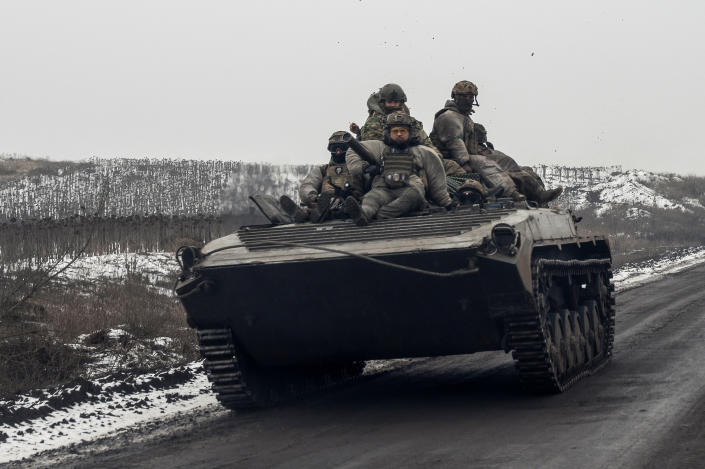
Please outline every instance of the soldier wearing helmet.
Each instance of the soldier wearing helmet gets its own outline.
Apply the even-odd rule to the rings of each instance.
[[[480,106],[477,101],[478,89],[476,85],[471,82],[463,80],[455,84],[451,93],[452,101],[447,102],[445,108],[437,113],[432,137],[445,149],[441,149],[445,157],[453,158],[458,154],[453,147],[453,142],[450,146],[445,144],[449,137],[455,133],[450,130],[455,122],[462,120],[467,123],[464,128],[463,141],[469,154],[474,161],[479,159],[471,155],[477,154],[485,157],[506,173],[511,179],[517,190],[529,200],[535,202],[539,205],[545,205],[560,195],[562,187],[547,191],[540,178],[531,168],[519,166],[514,159],[507,155],[494,149],[493,145],[487,141],[487,133],[485,127],[480,124],[473,123],[469,116],[474,112],[473,106]],[[469,164],[474,167],[474,162]],[[476,164],[484,164],[480,161]]]
[[[368,224],[373,218],[394,218],[409,212],[422,209],[426,204],[425,193],[436,204],[448,208],[452,203],[447,191],[444,167],[437,155],[431,148],[418,144],[418,139],[414,137],[414,118],[400,111],[388,114],[383,131],[383,140],[370,140],[361,142],[368,154],[374,161],[367,162],[351,148],[347,150],[346,161],[351,173],[354,177],[362,174],[366,166],[373,163],[381,169],[380,174],[376,175],[372,183],[372,189],[363,196],[361,204],[353,197],[348,197],[344,203],[344,211],[360,226]]]
[[[299,191],[299,197],[304,207],[300,207],[289,196],[281,196],[280,204],[287,214],[293,217],[297,223],[305,221],[309,219],[314,222],[320,222],[326,219],[330,215],[336,216],[342,214],[342,202],[348,195],[359,199],[362,195],[362,179],[352,177],[345,161],[345,156],[349,146],[344,137],[348,134],[344,131],[335,131],[329,139],[327,148],[331,155],[329,163],[321,166],[314,166],[302,182]]]
[[[469,81],[464,80],[455,84],[451,92],[451,97],[454,101],[461,112],[468,115],[474,113],[473,106],[480,106],[477,101],[478,89],[476,85]]]
[[[431,138],[444,157],[455,161],[468,171],[479,173],[485,184],[490,187],[501,187],[502,195],[517,200],[523,200],[523,196],[518,190],[511,177],[495,162],[481,154],[474,133],[474,124],[470,116],[473,111],[472,107],[478,105],[477,99],[478,89],[474,83],[464,80],[454,84],[451,94],[451,99],[446,102],[445,107],[436,113]]]
[[[384,136],[383,134],[387,116],[394,112],[403,112],[410,115],[408,107],[406,105],[407,97],[400,85],[393,83],[388,83],[381,88],[378,92],[372,94],[368,100],[368,117],[364,125],[360,129],[355,123],[351,123],[350,128],[351,132],[357,134],[362,141],[369,140],[383,140]],[[414,119],[413,124],[414,132],[418,138],[420,143],[435,149],[434,145],[424,130],[421,122]]]

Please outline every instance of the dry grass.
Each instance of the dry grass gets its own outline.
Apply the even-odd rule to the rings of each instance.
[[[672,200],[680,200],[686,197],[696,199],[698,199],[701,204],[705,204],[705,178],[691,175],[680,176],[676,179],[674,178],[667,181],[659,181],[645,184],[664,196]]]
[[[25,327],[17,327],[4,330],[12,334],[0,341],[0,396],[8,396],[28,390],[46,387],[68,381],[80,375],[87,360],[84,355],[58,341],[44,330],[32,325],[25,325]]]
[[[627,262],[633,262],[655,257],[669,250],[676,248],[705,245],[705,216],[702,211],[684,212],[673,210],[635,206],[649,212],[652,216],[635,219],[628,219],[624,218],[625,208],[621,207],[608,211],[599,218],[589,211],[580,214],[585,217],[578,225],[579,233],[607,233],[610,238],[615,267],[617,267]]]
[[[8,395],[41,387],[60,384],[80,376],[87,377],[87,366],[97,351],[110,354],[116,365],[109,371],[145,371],[159,367],[176,365],[198,359],[195,334],[187,325],[183,309],[177,299],[158,292],[133,271],[123,282],[103,282],[95,284],[83,284],[53,285],[43,290],[10,317],[0,318],[3,329],[0,339],[0,395]],[[129,333],[118,342],[107,341],[107,331],[119,328]],[[167,345],[155,345],[152,339],[165,336],[171,339]],[[79,347],[66,344],[76,344],[81,335],[87,336]],[[135,359],[135,354],[145,354],[143,359]]]

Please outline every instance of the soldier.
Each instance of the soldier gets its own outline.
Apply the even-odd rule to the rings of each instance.
[[[447,101],[445,107],[436,113],[431,138],[445,158],[453,159],[469,171],[473,170],[479,173],[490,187],[501,186],[505,196],[510,196],[516,200],[521,199],[521,193],[542,206],[562,193],[562,188],[547,191],[536,174],[519,166],[511,157],[495,150],[487,142],[484,127],[473,122],[470,116],[474,111],[473,106],[479,105],[477,101],[478,89],[472,82],[463,80],[455,84],[451,93],[451,100]]]
[[[350,131],[357,134],[361,141],[370,140],[383,140],[384,136],[384,130],[387,116],[393,112],[403,112],[408,115],[411,113],[406,105],[407,98],[402,88],[398,84],[390,83],[385,85],[377,92],[372,94],[367,102],[369,115],[361,130],[356,123],[350,123]],[[432,142],[424,130],[421,122],[413,119],[412,123],[420,144],[428,146],[437,151]]]
[[[348,134],[343,131],[335,131],[329,139],[327,148],[331,155],[329,163],[321,166],[314,167],[304,179],[299,190],[299,197],[305,208],[299,207],[289,196],[281,196],[280,204],[287,214],[293,217],[296,222],[300,223],[309,219],[314,222],[322,222],[331,211],[335,216],[341,215],[342,201],[349,195],[359,199],[362,195],[362,178],[352,178],[345,162],[345,156],[349,145],[344,138]]]
[[[560,186],[552,190],[546,190],[545,186],[541,178],[531,167],[525,166],[521,166],[511,157],[498,150],[495,150],[493,144],[487,141],[487,133],[485,128],[482,124],[474,123],[474,133],[475,139],[478,145],[480,154],[484,155],[498,164],[503,170],[507,171],[520,192],[526,196],[528,200],[534,201],[540,206],[547,206],[547,203],[556,198],[561,194],[564,189]]]
[[[475,85],[469,82],[461,82],[454,87],[451,95],[453,99],[446,102],[446,106],[436,113],[431,138],[444,157],[454,160],[468,171],[479,173],[489,187],[498,186],[502,188],[503,195],[521,201],[524,197],[518,192],[514,183],[507,173],[500,168],[495,162],[480,154],[472,134],[473,128],[473,123],[470,117],[477,92]]]
[[[354,177],[362,174],[367,164],[381,168],[381,173],[374,178],[371,191],[365,194],[360,205],[354,197],[347,197],[344,203],[344,211],[360,226],[367,225],[372,218],[393,218],[424,207],[427,190],[432,201],[446,209],[452,205],[446,186],[445,171],[436,153],[431,148],[418,144],[418,137],[415,132],[414,118],[402,112],[388,114],[384,130],[383,141],[375,140],[361,142],[364,152],[355,152],[352,147],[347,151],[346,160],[349,170]]]

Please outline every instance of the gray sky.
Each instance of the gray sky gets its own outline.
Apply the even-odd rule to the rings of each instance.
[[[705,122],[705,2],[699,1],[445,1],[293,1],[259,2],[154,0],[140,1],[58,1],[0,0],[0,152],[65,159],[84,159],[90,157],[162,157],[308,163],[327,161],[327,136],[352,122],[364,123],[368,95],[387,82],[398,82],[406,91],[412,113],[430,133],[434,112],[442,107],[454,82],[465,78],[478,84],[480,107],[473,118],[487,127],[490,141],[523,164],[610,165],[705,176],[705,160],[701,153]]]

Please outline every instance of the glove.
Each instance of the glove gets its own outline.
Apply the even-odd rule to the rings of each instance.
[[[364,168],[363,173],[366,174],[370,175],[370,177],[373,177],[379,174],[380,174],[380,167],[377,165],[368,165],[368,166]]]

